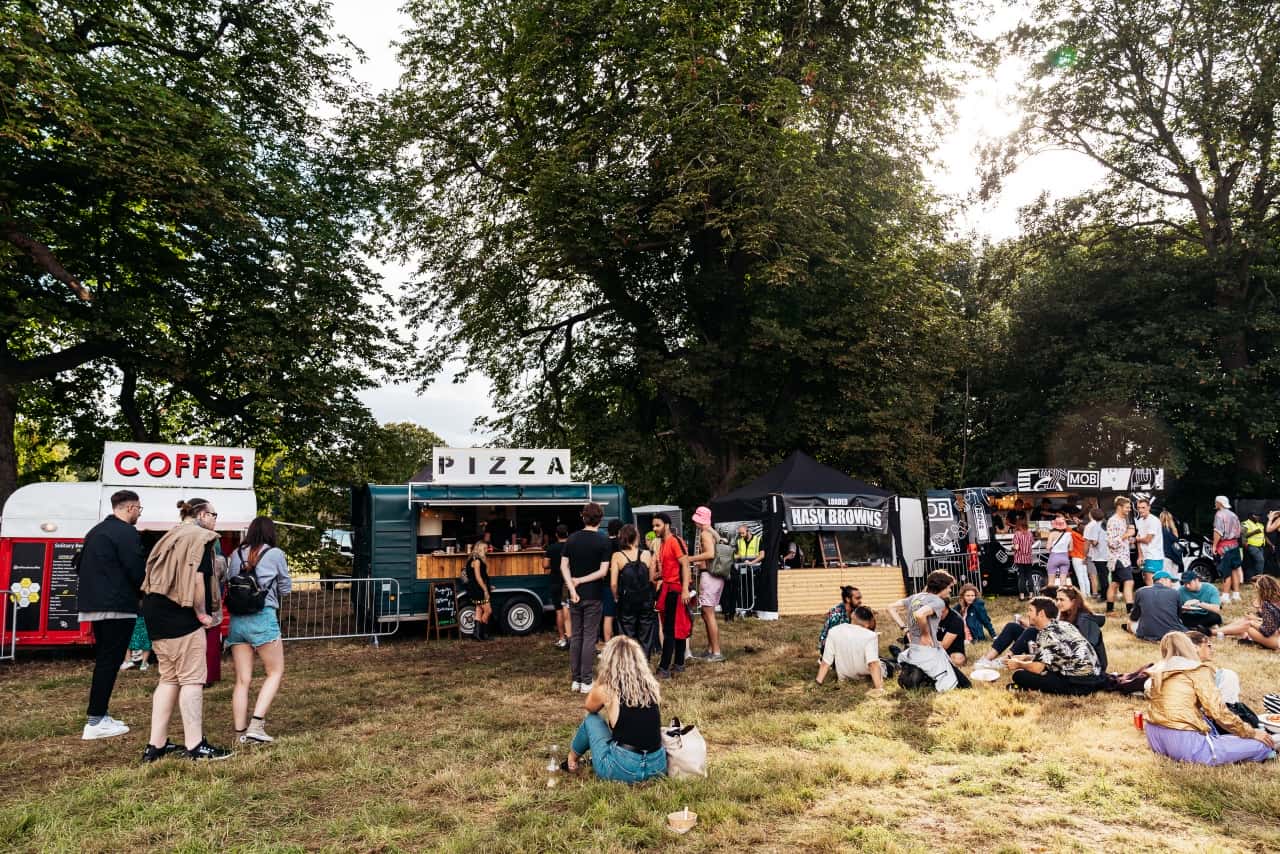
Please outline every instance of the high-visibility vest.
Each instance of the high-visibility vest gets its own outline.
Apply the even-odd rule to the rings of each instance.
[[[760,549],[760,538],[758,534],[745,540],[739,537],[736,542],[736,557],[740,559],[751,559],[758,556]]]
[[[1241,524],[1246,545],[1257,547],[1263,547],[1265,544],[1265,525],[1251,520],[1246,520]]]

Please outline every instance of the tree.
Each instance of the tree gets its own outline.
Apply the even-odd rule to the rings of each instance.
[[[424,286],[405,295],[408,317],[436,331],[419,364],[423,375],[435,375],[455,355],[494,378],[499,414],[492,427],[514,440],[569,445],[590,471],[621,476],[639,496],[707,498],[800,447],[827,461],[895,485],[921,480],[937,447],[928,425],[938,390],[949,369],[940,354],[949,332],[934,216],[917,169],[925,146],[913,130],[947,88],[931,68],[953,26],[944,2],[816,4],[754,0],[655,2],[505,0],[484,4],[416,1],[405,7],[414,22],[403,43],[404,82],[385,105],[381,141],[391,162],[388,195],[396,249],[420,257]]]
[[[351,93],[343,58],[330,46],[324,2],[110,0],[91,4],[56,0],[6,3],[0,35],[0,271],[0,503],[16,485],[13,425],[22,406],[35,406],[54,419],[68,419],[78,403],[47,396],[71,375],[79,394],[116,402],[118,423],[98,410],[97,432],[110,428],[139,439],[217,438],[224,441],[275,440],[324,448],[364,412],[353,392],[368,384],[367,371],[385,364],[388,325],[377,310],[377,281],[360,255],[360,230],[373,199],[345,140],[316,112],[345,109]]]
[[[1202,255],[1213,282],[1212,298],[1202,310],[1217,318],[1216,366],[1198,379],[1219,389],[1219,396],[1274,389],[1275,336],[1258,318],[1273,311],[1277,300],[1259,271],[1269,266],[1276,242],[1280,174],[1276,167],[1276,127],[1280,88],[1280,6],[1267,0],[1091,0],[1038,0],[1031,21],[1011,35],[1013,48],[1033,65],[1022,99],[1027,118],[1019,134],[993,160],[995,178],[1007,172],[1021,152],[1045,145],[1062,146],[1084,153],[1108,169],[1108,185],[1090,199],[1110,240],[1150,230]],[[1258,486],[1264,480],[1277,428],[1275,419],[1219,410],[1215,422],[1233,439],[1235,468],[1242,485]]]

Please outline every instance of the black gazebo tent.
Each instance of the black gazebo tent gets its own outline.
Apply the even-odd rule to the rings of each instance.
[[[797,450],[785,460],[752,482],[712,501],[710,505],[715,523],[758,521],[763,524],[765,561],[756,589],[757,611],[777,613],[777,576],[779,552],[784,532],[874,530],[889,533],[893,493],[853,478]]]

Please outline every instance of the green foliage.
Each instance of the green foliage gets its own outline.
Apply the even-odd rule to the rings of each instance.
[[[947,3],[806,5],[752,0],[657,2],[503,0],[488,4],[421,1],[405,6],[414,24],[403,42],[404,83],[387,101],[377,142],[393,164],[387,185],[395,249],[420,259],[426,295],[413,288],[403,302],[409,317],[437,333],[418,364],[430,376],[457,354],[495,380],[499,416],[491,426],[514,441],[570,446],[594,473],[621,478],[638,497],[690,500],[723,490],[799,446],[834,464],[893,486],[924,485],[939,444],[928,419],[949,369],[942,354],[952,330],[936,222],[917,167],[925,145],[912,129],[948,89],[934,70],[952,27]]]

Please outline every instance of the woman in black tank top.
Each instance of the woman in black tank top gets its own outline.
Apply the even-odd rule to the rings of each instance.
[[[601,654],[596,678],[583,704],[588,713],[574,737],[564,768],[575,772],[581,758],[589,752],[593,769],[598,778],[633,783],[666,773],[667,762],[661,741],[660,688],[649,668],[648,659],[638,643],[627,636],[617,636],[608,642]]]

